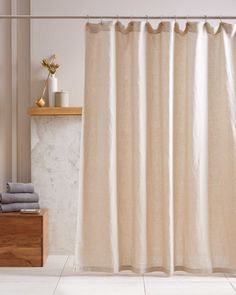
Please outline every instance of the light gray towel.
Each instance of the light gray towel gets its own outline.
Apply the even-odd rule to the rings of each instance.
[[[39,200],[39,195],[36,193],[0,193],[0,202],[3,204],[17,203],[21,203],[38,202]]]
[[[16,212],[21,210],[22,209],[40,209],[40,207],[39,203],[13,203],[9,204],[0,204],[1,213],[2,212]]]
[[[14,183],[8,182],[7,185],[7,192],[10,193],[33,193],[34,191],[34,187],[32,183]]]

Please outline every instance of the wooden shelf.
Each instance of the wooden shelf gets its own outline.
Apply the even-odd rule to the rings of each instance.
[[[82,107],[40,107],[42,108],[36,107],[29,107],[27,111],[28,115],[33,116],[57,116],[74,115],[82,115]]]

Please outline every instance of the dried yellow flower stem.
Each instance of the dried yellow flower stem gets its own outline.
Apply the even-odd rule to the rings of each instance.
[[[48,80],[51,73],[49,72],[46,80],[45,81],[44,87],[43,90],[41,97],[43,97],[45,93],[48,83]],[[56,58],[56,54],[53,54],[52,59],[50,64],[52,64]]]

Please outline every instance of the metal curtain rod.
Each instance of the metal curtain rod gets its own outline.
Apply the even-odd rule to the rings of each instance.
[[[147,16],[149,15],[141,16],[118,16],[120,15],[114,16],[93,16],[85,15],[87,16],[79,15],[67,15],[69,16],[61,15],[0,15],[0,19],[88,19],[86,20],[95,19],[101,19],[99,20],[108,19],[118,19],[116,20],[123,19],[128,19],[132,20],[137,19],[160,19],[158,20],[167,19],[173,19],[175,20],[180,19],[184,20],[193,19],[206,19],[204,20],[215,19],[221,20],[224,19],[236,19],[236,16],[206,16],[208,15],[200,16]]]

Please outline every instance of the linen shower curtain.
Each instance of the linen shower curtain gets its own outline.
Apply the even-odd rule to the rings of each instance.
[[[236,84],[236,25],[221,23],[217,30],[212,28],[209,23],[188,22],[182,32],[177,23],[161,22],[155,30],[148,22],[130,22],[126,27],[120,23],[106,22],[86,25],[86,57],[85,94],[81,158],[78,233],[76,247],[76,265],[78,271],[98,271],[117,272],[123,270],[131,270],[138,273],[153,271],[161,271],[172,273],[179,270],[198,273],[231,272],[236,271]]]

